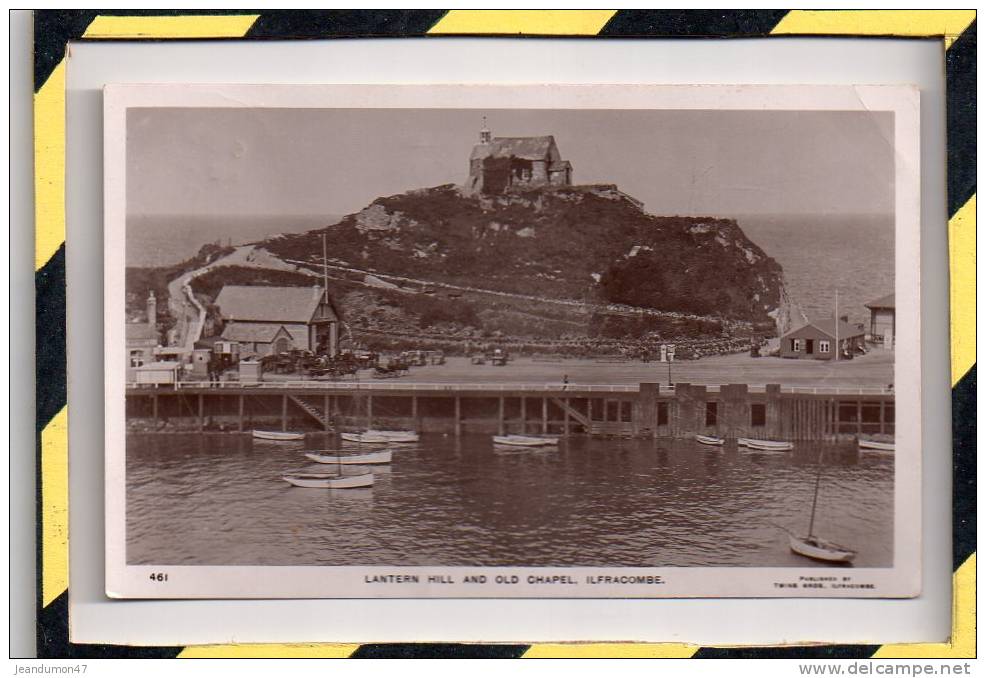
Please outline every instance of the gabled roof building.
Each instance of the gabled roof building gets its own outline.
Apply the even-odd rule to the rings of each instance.
[[[262,354],[287,352],[292,349],[302,349],[321,354],[335,355],[338,350],[338,317],[326,291],[318,287],[292,287],[225,285],[216,299],[224,325],[222,336],[223,340],[240,342],[243,352]]]
[[[886,345],[892,346],[896,335],[895,316],[895,294],[891,293],[864,305],[870,310],[871,315],[869,332],[872,340],[877,341],[884,341]]]
[[[844,319],[836,320],[831,318],[807,323],[785,334],[780,340],[780,356],[784,358],[830,360],[836,357],[837,344],[842,347],[842,356],[850,356],[863,349],[865,333],[861,326],[848,323]]]

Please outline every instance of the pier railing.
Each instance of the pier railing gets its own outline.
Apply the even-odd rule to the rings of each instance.
[[[430,383],[412,382],[390,383],[366,382],[289,381],[234,382],[184,381],[173,384],[176,390],[192,388],[217,388],[234,390],[244,388],[254,388],[275,390],[283,388],[321,390],[325,389],[340,390],[405,391],[409,390],[441,392],[446,391],[473,391],[477,390],[494,391],[576,391],[635,393],[640,389],[636,384],[605,385],[597,384],[588,385],[552,383],[546,384],[526,383],[522,384],[510,383]]]
[[[876,387],[864,388],[822,387],[782,387],[782,391],[786,393],[800,394],[839,395],[891,395],[895,392],[892,388]],[[755,390],[753,386],[749,390]]]
[[[483,391],[506,392],[546,392],[637,393],[640,389],[638,384],[516,383],[440,383],[418,382],[371,382],[300,380],[294,381],[278,380],[253,382],[247,381],[188,381],[157,385],[159,389],[172,389],[176,390],[209,388],[222,390],[259,389],[269,390],[288,389],[351,391],[408,391],[431,392]],[[881,387],[812,387],[782,386],[782,392],[803,395],[893,395],[893,389]],[[155,385],[129,382],[126,389],[138,390],[155,387]],[[766,384],[750,384],[747,391],[754,393],[766,391]],[[674,393],[675,388],[661,383],[659,392],[665,396]],[[717,392],[725,384],[704,384],[708,392]]]

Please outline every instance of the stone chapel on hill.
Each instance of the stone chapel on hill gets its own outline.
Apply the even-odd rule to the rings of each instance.
[[[567,161],[562,159],[553,136],[519,137],[493,137],[485,124],[480,132],[480,142],[473,147],[469,163],[469,176],[466,186],[470,191],[492,194],[502,193],[512,187],[522,188],[545,186],[572,186],[572,165]]]

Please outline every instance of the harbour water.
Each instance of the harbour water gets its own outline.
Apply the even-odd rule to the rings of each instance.
[[[273,443],[230,434],[130,434],[127,438],[127,559],[130,564],[177,565],[613,566],[820,566],[791,552],[780,526],[801,533],[807,528],[819,457],[822,465],[815,532],[858,551],[855,567],[890,567],[893,559],[893,456],[858,451],[852,443],[798,443],[793,453],[755,453],[728,444],[723,448],[706,447],[690,440],[609,440],[577,438],[562,441],[556,449],[495,448],[489,436],[423,435],[420,444],[395,447],[392,465],[368,467],[377,476],[373,488],[334,491],[293,488],[279,478],[287,470],[326,471],[328,467],[306,462],[303,450],[340,446],[332,434],[309,434],[303,443]]]

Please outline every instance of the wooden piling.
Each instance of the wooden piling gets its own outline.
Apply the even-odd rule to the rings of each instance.
[[[505,423],[504,419],[505,415],[505,399],[502,395],[499,398],[498,427],[498,435],[505,435]]]
[[[198,408],[199,430],[200,432],[204,430],[204,401],[203,394],[199,392],[198,397]]]
[[[238,432],[243,432],[244,428],[244,395],[240,393],[238,400]]]
[[[570,404],[570,400],[567,396],[564,401],[565,405],[564,409],[563,430],[564,436],[567,437],[570,435],[570,418],[569,414]]]
[[[414,430],[419,430],[418,411],[418,399],[416,395],[411,395],[411,416]]]
[[[521,430],[520,432],[522,435],[527,433],[527,429],[526,422],[527,424],[526,409],[526,396],[522,395],[520,397],[520,412]]]
[[[810,401],[810,416],[809,425],[810,437],[813,438],[816,436],[818,428],[817,427],[817,400],[813,397]]]
[[[802,439],[806,439],[809,437],[809,433],[813,430],[813,412],[814,400],[810,398],[805,401],[806,408],[805,429],[802,435]]]
[[[795,399],[793,403],[794,407],[794,437],[796,440],[800,440],[802,425],[802,406],[803,402],[799,399]]]
[[[825,400],[820,400],[819,402],[820,432],[820,438],[818,439],[824,440],[827,434],[828,420],[828,402]]]
[[[326,431],[330,430],[330,416],[329,412],[330,402],[330,396],[327,394],[323,394],[323,430]]]
[[[638,397],[634,403],[633,415],[634,425],[634,435],[638,435],[643,432],[649,432],[652,438],[657,436],[658,423],[658,394],[660,390],[658,384],[650,382],[644,382],[639,385]]]
[[[156,393],[152,395],[152,402],[153,418],[155,430],[158,426],[158,396]]]
[[[807,420],[806,412],[808,408],[804,407],[809,403],[803,398],[799,398],[796,401],[798,409],[798,418],[797,422],[798,428],[797,440],[804,440],[805,434],[805,429],[808,423]]]
[[[542,434],[548,434],[548,404],[547,397],[542,397]]]
[[[457,437],[461,435],[461,400],[460,396],[456,395],[454,399],[455,403],[455,434]]]
[[[811,402],[812,411],[811,434],[812,439],[820,439],[821,425],[820,405],[821,403],[819,399],[813,396]]]
[[[285,393],[282,397],[282,415],[281,428],[282,432],[287,430],[287,415],[288,399]]]
[[[801,398],[794,401],[795,409],[795,439],[800,440],[802,436],[804,412],[804,402]]]
[[[372,422],[373,420],[373,395],[367,395],[367,423],[366,428],[369,430],[373,428]]]
[[[792,434],[794,439],[798,441],[800,434],[800,401],[796,398],[791,402],[793,415],[792,418]]]
[[[810,398],[804,402],[807,405],[808,415],[805,419],[805,438],[809,437],[812,432],[814,432],[815,420],[815,398]]]
[[[813,397],[807,401],[808,411],[806,433],[809,433],[805,437],[810,437],[810,433],[814,433],[815,427],[815,401]]]

